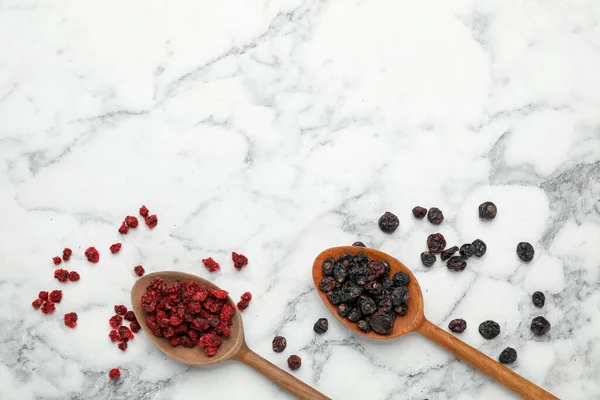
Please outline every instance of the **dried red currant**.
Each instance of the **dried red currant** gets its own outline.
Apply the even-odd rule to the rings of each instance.
[[[140,215],[144,218],[145,218],[149,215],[149,211],[147,207],[144,205],[142,205],[139,210]]]
[[[92,263],[98,263],[100,256],[99,252],[98,251],[95,247],[90,247],[85,250],[85,257],[86,255],[88,261]]]
[[[274,352],[280,353],[284,351],[287,345],[287,343],[286,339],[282,336],[275,336],[272,342],[272,347]]]
[[[141,326],[140,325],[137,321],[134,321],[130,323],[130,328],[133,333],[136,333],[140,331],[141,330]]]
[[[49,301],[53,302],[54,303],[60,303],[62,299],[63,293],[62,295],[62,290],[53,290],[49,295]]]
[[[124,305],[114,305],[114,310],[117,315],[125,316],[128,311],[127,307]]]
[[[460,249],[456,246],[453,246],[453,247],[446,249],[441,252],[440,257],[442,261],[446,261],[455,253]]]
[[[72,250],[69,248],[64,248],[62,257],[65,262],[69,261],[72,254]]]
[[[126,225],[130,228],[137,228],[138,224],[139,223],[137,218],[134,216],[127,216],[124,221]]]
[[[205,266],[210,272],[214,272],[220,270],[220,265],[211,257],[210,257],[206,259],[202,259],[202,261]]]
[[[75,312],[71,312],[64,315],[64,323],[67,327],[71,328],[75,328],[77,325],[78,316],[77,315]]]
[[[430,235],[429,235],[427,239],[427,245],[428,247],[430,252],[435,254],[440,253],[445,249],[446,245],[446,241],[444,237],[441,233],[435,233]]]
[[[109,378],[113,379],[117,379],[120,378],[120,371],[118,368],[114,368],[109,371]]]
[[[49,314],[54,312],[55,310],[55,305],[54,303],[50,301],[45,301],[47,302],[44,302],[41,308],[41,311],[45,314]]]
[[[118,331],[113,329],[109,333],[109,337],[111,341],[112,342],[116,342],[121,340],[121,337]]]
[[[234,263],[234,267],[237,269],[240,269],[248,264],[248,260],[246,256],[233,252],[232,253],[232,259]]]
[[[129,229],[129,228],[125,222],[123,221],[121,225],[118,230],[119,233],[122,234],[127,234]]]
[[[62,259],[61,258],[57,256],[58,257],[53,257],[53,263],[56,265],[60,264],[62,261]]]
[[[126,350],[128,346],[127,342],[125,341],[122,342],[118,344],[118,348],[123,351],[127,351]]]
[[[435,207],[431,207],[433,208],[430,208],[427,214],[427,217],[430,223],[438,225],[442,223],[444,219],[444,217],[442,211]]]
[[[296,370],[299,368],[300,368],[302,362],[300,357],[297,355],[292,355],[287,359],[288,367],[292,370]]]
[[[140,277],[144,275],[145,271],[145,269],[140,265],[134,267],[134,273],[138,276]]]
[[[43,300],[39,298],[32,302],[32,307],[36,309],[39,309],[43,303]]]
[[[126,339],[130,340],[134,339],[134,336],[132,332],[129,328],[125,326],[121,326],[119,329],[119,334],[122,339]]]
[[[492,202],[487,201],[481,204],[480,204],[478,209],[479,213],[479,217],[480,219],[489,220],[494,219],[497,213],[497,209],[495,204]]]
[[[216,348],[218,347],[205,347],[204,350],[205,354],[207,357],[211,357],[217,354],[218,349]]]
[[[156,226],[158,221],[157,218],[156,214],[153,214],[146,217],[145,220],[146,225],[151,229],[155,227]]]
[[[427,209],[423,207],[419,206],[417,206],[413,208],[412,211],[413,216],[419,219],[420,219],[424,218],[427,213]]]
[[[114,315],[109,319],[109,323],[111,327],[111,328],[116,329],[120,327],[122,322],[122,317],[118,315]]]
[[[80,280],[80,274],[75,271],[70,271],[68,277],[69,281],[75,282]]]
[[[109,248],[112,254],[115,254],[119,252],[122,246],[122,244],[120,243],[116,243],[112,245],[111,244],[110,248]]]
[[[525,262],[529,262],[533,259],[534,255],[535,252],[533,247],[530,243],[526,242],[520,242],[517,246],[517,247],[516,251],[518,256],[521,260]]]
[[[455,319],[449,322],[448,329],[456,333],[462,333],[467,327],[467,322],[463,319]]]
[[[392,233],[397,229],[399,225],[399,221],[398,217],[390,212],[385,212],[379,219],[378,223],[381,230],[386,233]]]
[[[49,295],[47,291],[40,291],[38,295],[38,296],[40,299],[45,301],[49,299],[48,298]]]
[[[69,271],[64,269],[56,269],[54,272],[54,277],[61,282],[67,282],[69,278]]]

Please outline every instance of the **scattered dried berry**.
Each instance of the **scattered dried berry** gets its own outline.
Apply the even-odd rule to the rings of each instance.
[[[431,253],[436,253],[434,254],[440,253],[445,249],[446,245],[446,241],[444,237],[441,233],[435,233],[430,235],[429,235],[427,239],[427,245]]]
[[[80,279],[80,274],[75,271],[70,271],[68,277],[69,281],[73,282],[81,280]]]
[[[114,310],[117,315],[125,316],[128,311],[127,307],[124,305],[114,305]]]
[[[492,339],[496,337],[500,334],[500,325],[494,321],[490,320],[489,320],[482,322],[479,326],[479,331],[482,336],[486,339]]]
[[[60,264],[62,261],[62,259],[60,257],[56,256],[57,257],[53,257],[53,263],[56,265]]]
[[[137,321],[134,321],[130,323],[130,328],[133,333],[136,333],[140,331],[141,330],[141,326],[140,325]]]
[[[54,277],[61,282],[67,282],[69,278],[69,271],[64,269],[56,269],[54,272]]]
[[[122,234],[127,234],[129,229],[129,228],[125,222],[123,221],[121,225],[118,230],[119,233]]]
[[[100,256],[99,252],[98,251],[95,247],[90,247],[85,250],[85,257],[86,255],[88,261],[92,263],[98,263]]]
[[[54,303],[50,301],[45,301],[47,302],[44,302],[41,308],[41,311],[45,314],[49,314],[54,312],[55,310],[55,305]]]
[[[379,219],[378,223],[381,230],[386,233],[392,233],[398,228],[399,224],[399,220],[397,216],[389,212],[385,212]]]
[[[139,212],[142,217],[145,218],[149,215],[149,211],[147,207],[144,205],[140,207]]]
[[[126,216],[125,220],[124,221],[126,225],[130,228],[137,228],[138,224],[139,223],[137,218],[134,216]]]
[[[428,251],[424,251],[426,252],[421,253],[421,260],[423,265],[427,267],[430,267],[436,262],[437,258],[434,254]]]
[[[38,295],[38,296],[40,299],[45,301],[48,300],[49,294],[47,291],[40,291]]]
[[[109,248],[112,254],[115,254],[119,252],[122,246],[122,244],[120,243],[116,243],[112,245],[111,244],[110,248]]]
[[[134,336],[132,332],[129,328],[125,326],[121,326],[118,331],[121,338],[122,339],[133,340],[134,338]]]
[[[55,303],[60,303],[62,299],[62,290],[53,290],[49,295],[49,301]]]
[[[65,262],[69,261],[72,254],[72,250],[69,248],[64,248],[62,257]]]
[[[246,292],[241,296],[241,300],[237,303],[237,308],[241,311],[245,310],[248,306],[250,301],[252,298],[252,296],[250,292]]]
[[[109,337],[112,343],[113,342],[117,342],[121,340],[121,337],[118,331],[116,330],[111,330],[109,333]]]
[[[321,318],[314,324],[313,328],[314,332],[318,334],[322,334],[326,332],[328,329],[328,320],[325,318]]]
[[[120,371],[118,368],[114,368],[109,371],[109,378],[113,379],[117,379],[120,378]]]
[[[462,271],[466,268],[467,264],[467,263],[466,259],[462,256],[452,256],[447,262],[447,268],[458,272],[458,271]]]
[[[64,324],[68,327],[73,329],[74,328],[77,326],[77,322],[78,318],[77,314],[75,312],[71,312],[64,315]]]
[[[284,351],[287,345],[287,342],[285,338],[281,336],[275,336],[272,342],[272,347],[274,352],[280,353]]]
[[[301,359],[299,356],[295,355],[291,355],[287,360],[288,366],[291,370],[297,370],[301,365]]]
[[[366,246],[363,242],[359,241],[352,243],[352,246],[359,247],[366,247]]]
[[[233,252],[232,253],[232,259],[234,263],[234,267],[237,269],[240,269],[248,264],[248,260],[246,256]]]
[[[124,342],[119,343],[117,347],[121,350],[123,351],[127,351],[126,350],[128,346],[127,342],[123,341]]]
[[[538,291],[535,291],[532,296],[532,300],[535,306],[540,308],[544,306],[545,304],[545,296],[542,292]]]
[[[393,315],[385,312],[381,310],[379,310],[373,314],[369,322],[372,330],[379,334],[386,335],[392,332],[394,319]]]
[[[419,219],[420,219],[424,218],[427,213],[427,209],[423,207],[419,206],[415,206],[412,210],[412,212],[413,216]]]
[[[138,276],[140,277],[144,275],[145,271],[145,269],[140,265],[134,267],[134,273]]]
[[[430,223],[438,225],[442,223],[444,219],[444,217],[442,211],[435,207],[431,207],[433,208],[430,208],[427,214],[427,217]]]
[[[155,227],[156,226],[158,221],[157,218],[156,214],[152,214],[154,215],[150,215],[144,219],[147,226],[151,229]]]
[[[442,261],[446,261],[455,253],[460,249],[456,246],[452,246],[454,247],[451,247],[442,251],[440,255],[440,257]]]
[[[368,322],[364,320],[361,320],[357,322],[357,324],[358,328],[362,330],[363,332],[367,333],[371,332],[371,327]]]
[[[39,309],[43,303],[43,300],[39,298],[32,302],[32,307],[35,309]]]
[[[526,242],[520,242],[517,246],[516,251],[518,256],[521,260],[525,262],[529,262],[533,259],[534,255],[535,252],[533,247],[530,243]]]
[[[455,319],[451,321],[450,320],[448,327],[452,332],[458,333],[462,333],[467,327],[467,322],[463,319]]]
[[[124,319],[128,321],[137,321],[137,319],[134,312],[130,310],[131,311],[126,311],[124,315]],[[116,310],[116,305],[115,307],[115,312]]]
[[[539,336],[543,335],[549,331],[551,327],[550,323],[546,318],[542,316],[538,316],[533,319],[531,323],[531,330],[534,334]]]
[[[463,257],[468,258],[472,256],[473,254],[470,243],[465,243],[467,244],[464,244],[460,247],[459,252]]]
[[[485,254],[487,249],[487,245],[481,240],[480,239],[476,239],[471,243],[470,250],[471,254],[477,257],[481,257]]]
[[[205,266],[210,272],[214,272],[220,270],[220,265],[212,258],[210,257],[206,259],[202,259],[202,261]]]
[[[479,211],[479,217],[480,219],[489,220],[494,219],[496,215],[497,211],[497,209],[495,204],[491,202],[485,202],[481,204],[480,204],[478,209]]]
[[[501,353],[499,357],[499,361],[504,364],[509,364],[515,362],[517,358],[517,353],[515,349],[510,347],[506,347]]]
[[[120,327],[122,323],[122,317],[118,315],[114,315],[109,319],[109,323],[111,327],[111,328],[116,329]]]

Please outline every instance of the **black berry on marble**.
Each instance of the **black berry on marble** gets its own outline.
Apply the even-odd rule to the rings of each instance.
[[[427,214],[427,217],[430,223],[438,225],[442,223],[444,219],[444,217],[442,211],[435,207],[431,207],[433,208],[430,208]]]
[[[333,274],[333,270],[335,263],[335,259],[331,258],[329,258],[324,261],[322,265],[322,269],[323,275],[327,276],[331,276]]]
[[[393,284],[397,286],[408,286],[408,285],[410,281],[410,275],[407,274],[403,272],[398,272],[393,275]]]
[[[427,213],[427,209],[423,207],[419,206],[417,206],[412,209],[412,213],[415,218],[421,219],[425,217]]]
[[[284,351],[287,345],[287,342],[285,338],[281,336],[277,336],[273,339],[272,343],[272,347],[274,352],[278,352],[279,353]]]
[[[496,322],[491,320],[487,320],[487,321],[482,322],[479,327],[479,331],[482,336],[486,339],[492,339],[496,337],[500,334],[500,325]]]
[[[363,242],[359,241],[352,243],[352,246],[359,247],[366,247],[366,246]]]
[[[397,229],[399,225],[399,221],[398,217],[390,212],[385,212],[379,219],[378,223],[381,230],[386,233],[393,233]]]
[[[329,276],[324,276],[321,280],[318,285],[319,289],[323,291],[328,292],[332,290],[336,287],[337,283],[337,282],[333,277]]]
[[[427,239],[427,245],[430,252],[433,253],[437,254],[444,250],[446,246],[446,241],[444,237],[441,233],[436,233],[429,235]]]
[[[365,320],[361,320],[357,322],[357,324],[358,328],[364,332],[367,333],[371,332],[371,328],[370,324],[366,321]]]
[[[457,272],[462,271],[466,268],[467,264],[467,263],[466,259],[462,256],[452,256],[447,262],[447,268]]]
[[[550,330],[551,326],[550,322],[545,318],[543,316],[539,316],[534,318],[531,323],[531,331],[536,335],[540,336],[545,334]]]
[[[427,267],[431,267],[436,261],[437,258],[436,258],[435,254],[428,252],[430,251],[426,251],[422,253],[421,254],[421,260],[423,265]]]
[[[535,306],[540,308],[544,306],[545,304],[545,294],[539,291],[535,291],[532,296],[532,300]]]
[[[455,253],[460,249],[456,246],[452,246],[454,247],[451,247],[442,251],[440,255],[440,257],[442,261],[446,261]]]
[[[475,239],[471,244],[470,249],[471,253],[477,257],[481,257],[486,253],[487,249],[487,245],[480,239]]]
[[[449,322],[448,328],[453,332],[458,333],[462,333],[467,327],[467,322],[463,319],[458,318],[460,319],[455,319]]]
[[[328,320],[325,318],[319,318],[315,323],[313,327],[314,332],[318,334],[322,334],[328,331]]]
[[[472,256],[473,255],[471,245],[470,243],[466,243],[461,246],[459,250],[459,253],[466,258],[468,258]]]
[[[534,255],[535,252],[533,247],[530,243],[526,242],[520,242],[517,246],[516,251],[518,256],[521,260],[525,262],[529,262],[533,259]]]
[[[480,219],[489,220],[494,219],[496,215],[497,211],[496,205],[492,202],[487,201],[479,205],[479,217]]]
[[[515,349],[510,347],[506,347],[501,353],[499,357],[499,361],[504,364],[509,364],[515,362],[517,358],[517,353]]]
[[[407,303],[403,303],[398,306],[394,307],[394,311],[399,315],[401,316],[405,316],[406,315],[408,311],[408,307]]]

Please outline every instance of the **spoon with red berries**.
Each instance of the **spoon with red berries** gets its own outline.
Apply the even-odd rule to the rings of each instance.
[[[239,361],[253,368],[298,398],[303,399],[330,400],[329,398],[290,374],[276,366],[249,349],[245,342],[241,316],[239,312],[234,312],[232,318],[231,333],[228,338],[223,339],[216,355],[208,357],[201,347],[172,346],[167,338],[155,336],[146,321],[148,314],[142,305],[142,296],[146,293],[146,289],[153,279],[161,277],[166,285],[172,285],[178,282],[188,282],[193,281],[205,287],[220,290],[217,286],[208,281],[194,275],[175,271],[166,271],[148,274],[138,279],[131,290],[131,298],[134,312],[140,325],[157,347],[170,357],[182,363],[197,366],[205,366],[229,360]],[[225,301],[235,308],[235,304],[228,295]]]
[[[526,399],[538,400],[554,399],[558,398],[460,340],[429,321],[425,318],[422,292],[418,283],[414,276],[408,268],[398,260],[383,252],[368,248],[353,246],[343,246],[328,249],[319,254],[315,260],[312,271],[314,283],[319,294],[327,307],[340,322],[356,333],[374,339],[386,340],[393,339],[411,332],[415,331],[440,345],[450,352]],[[325,261],[331,267],[331,258],[337,261],[341,255],[348,254],[354,256],[360,252],[367,256],[370,260],[385,261],[389,263],[391,275],[401,271],[409,276],[410,280],[407,286],[409,295],[406,300],[407,308],[406,315],[395,318],[390,334],[384,335],[373,332],[366,333],[360,329],[357,324],[339,315],[338,306],[331,303],[326,292],[319,289],[319,285],[324,276],[323,271]]]

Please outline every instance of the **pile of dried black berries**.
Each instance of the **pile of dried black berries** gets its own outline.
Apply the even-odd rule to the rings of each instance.
[[[372,331],[384,335],[391,333],[396,316],[403,316],[407,314],[408,310],[407,300],[409,296],[408,287],[410,276],[400,271],[390,277],[390,264],[386,261],[372,260],[363,253],[359,252],[355,255],[343,254],[338,259],[328,258],[322,264],[323,277],[319,284],[319,289],[327,293],[327,297],[331,304],[338,306],[337,313],[358,325],[359,329],[367,333]]]
[[[429,250],[421,253],[421,259],[423,266],[430,267],[436,262],[437,258],[435,254],[440,254],[441,261],[446,261],[448,269],[455,271],[461,271],[465,269],[467,265],[467,259],[472,256],[481,257],[486,253],[487,246],[481,239],[477,239],[470,243],[463,244],[460,248],[456,245],[446,249],[446,241],[444,237],[441,233],[435,233],[428,236],[427,241],[427,246]],[[460,255],[453,255],[458,252]]]

